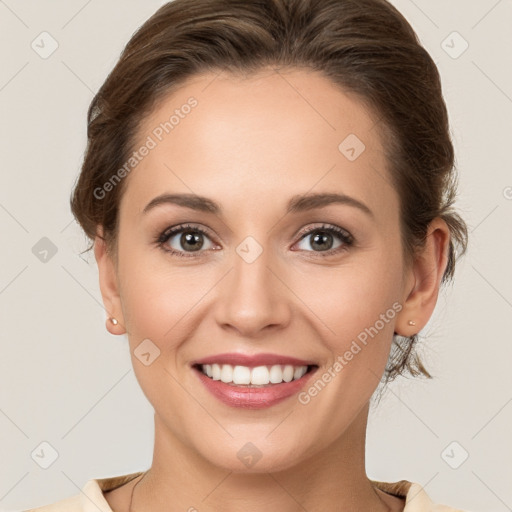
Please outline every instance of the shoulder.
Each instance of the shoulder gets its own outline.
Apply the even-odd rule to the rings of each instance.
[[[434,503],[420,484],[404,480],[396,482],[382,482],[371,480],[372,484],[379,489],[391,495],[405,499],[405,507],[402,512],[464,512],[463,510],[444,505]]]
[[[137,472],[113,477],[93,479],[86,482],[78,495],[64,499],[54,503],[27,510],[22,512],[113,512],[105,498],[103,493],[117,488],[142,474],[142,472]]]

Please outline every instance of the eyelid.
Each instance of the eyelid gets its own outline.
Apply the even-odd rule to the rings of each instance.
[[[202,233],[210,237],[216,238],[212,234],[211,230],[208,228],[199,224],[191,223],[185,222],[187,223],[182,223],[172,226],[167,227],[164,231],[159,234],[158,240],[162,240],[167,239],[171,236],[176,234],[182,231],[186,231],[188,229],[192,231],[197,231]]]
[[[336,225],[324,223],[320,223],[319,222],[320,226],[309,226],[301,230],[297,235],[301,241],[304,236],[311,234],[313,232],[320,231],[324,230],[330,232],[335,231],[338,235],[342,235],[353,242],[354,238],[349,231]]]

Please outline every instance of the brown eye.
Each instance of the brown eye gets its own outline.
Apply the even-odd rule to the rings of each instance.
[[[328,255],[334,254],[351,246],[354,241],[352,236],[346,231],[336,226],[323,226],[321,227],[314,228],[303,233],[300,241],[303,245],[299,248],[308,252],[329,253],[325,255]],[[336,246],[336,238],[338,242]]]
[[[204,235],[200,233],[188,231],[182,233],[179,238],[178,245],[179,245],[186,250],[197,251],[201,249],[204,244],[204,240],[203,239]]]
[[[186,253],[203,253],[202,249],[212,249],[213,245],[206,231],[198,227],[192,226],[180,226],[170,228],[161,234],[158,241],[163,250],[179,256],[190,256]]]

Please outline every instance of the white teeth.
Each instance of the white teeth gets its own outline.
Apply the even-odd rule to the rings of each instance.
[[[302,370],[303,367],[296,367],[294,370],[293,378],[294,380],[299,378],[303,375]]]
[[[265,366],[260,366],[258,367],[254,367],[251,372],[251,384],[256,385],[265,385],[269,384],[269,369]]]
[[[217,364],[213,364],[212,367],[212,376],[213,380],[220,380],[221,373],[221,369],[219,365]],[[204,374],[204,364],[202,367]]]
[[[285,382],[289,382],[293,380],[294,370],[293,366],[291,365],[285,365],[283,371],[283,379]]]
[[[222,365],[221,371],[220,380],[225,383],[228,383],[233,381],[233,366],[229,365]]]
[[[232,378],[232,382],[236,384],[251,384],[251,372],[250,368],[243,366],[235,366],[233,371]]]
[[[203,373],[214,380],[220,380],[225,383],[231,383],[235,385],[250,385],[259,386],[273,384],[279,384],[283,382],[288,382],[301,378],[307,371],[307,366],[278,365],[266,366],[260,366],[252,368],[240,365],[234,366],[227,364],[208,364],[200,366]]]
[[[283,373],[282,369],[280,365],[273,365],[270,370],[269,375],[270,373],[270,382],[273,383],[281,383],[283,380]]]

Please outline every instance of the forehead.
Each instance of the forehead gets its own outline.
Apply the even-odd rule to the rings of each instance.
[[[261,198],[276,196],[276,208],[293,196],[300,193],[333,191],[355,196],[381,208],[389,208],[389,201],[396,201],[390,182],[380,127],[376,117],[356,96],[345,92],[318,73],[308,70],[278,70],[268,69],[245,78],[225,73],[207,73],[195,76],[177,90],[165,97],[140,125],[134,148],[151,147],[130,173],[123,201],[140,210],[156,195],[173,192],[192,193],[211,197],[217,202],[235,208],[252,208],[254,214],[261,207]]]

